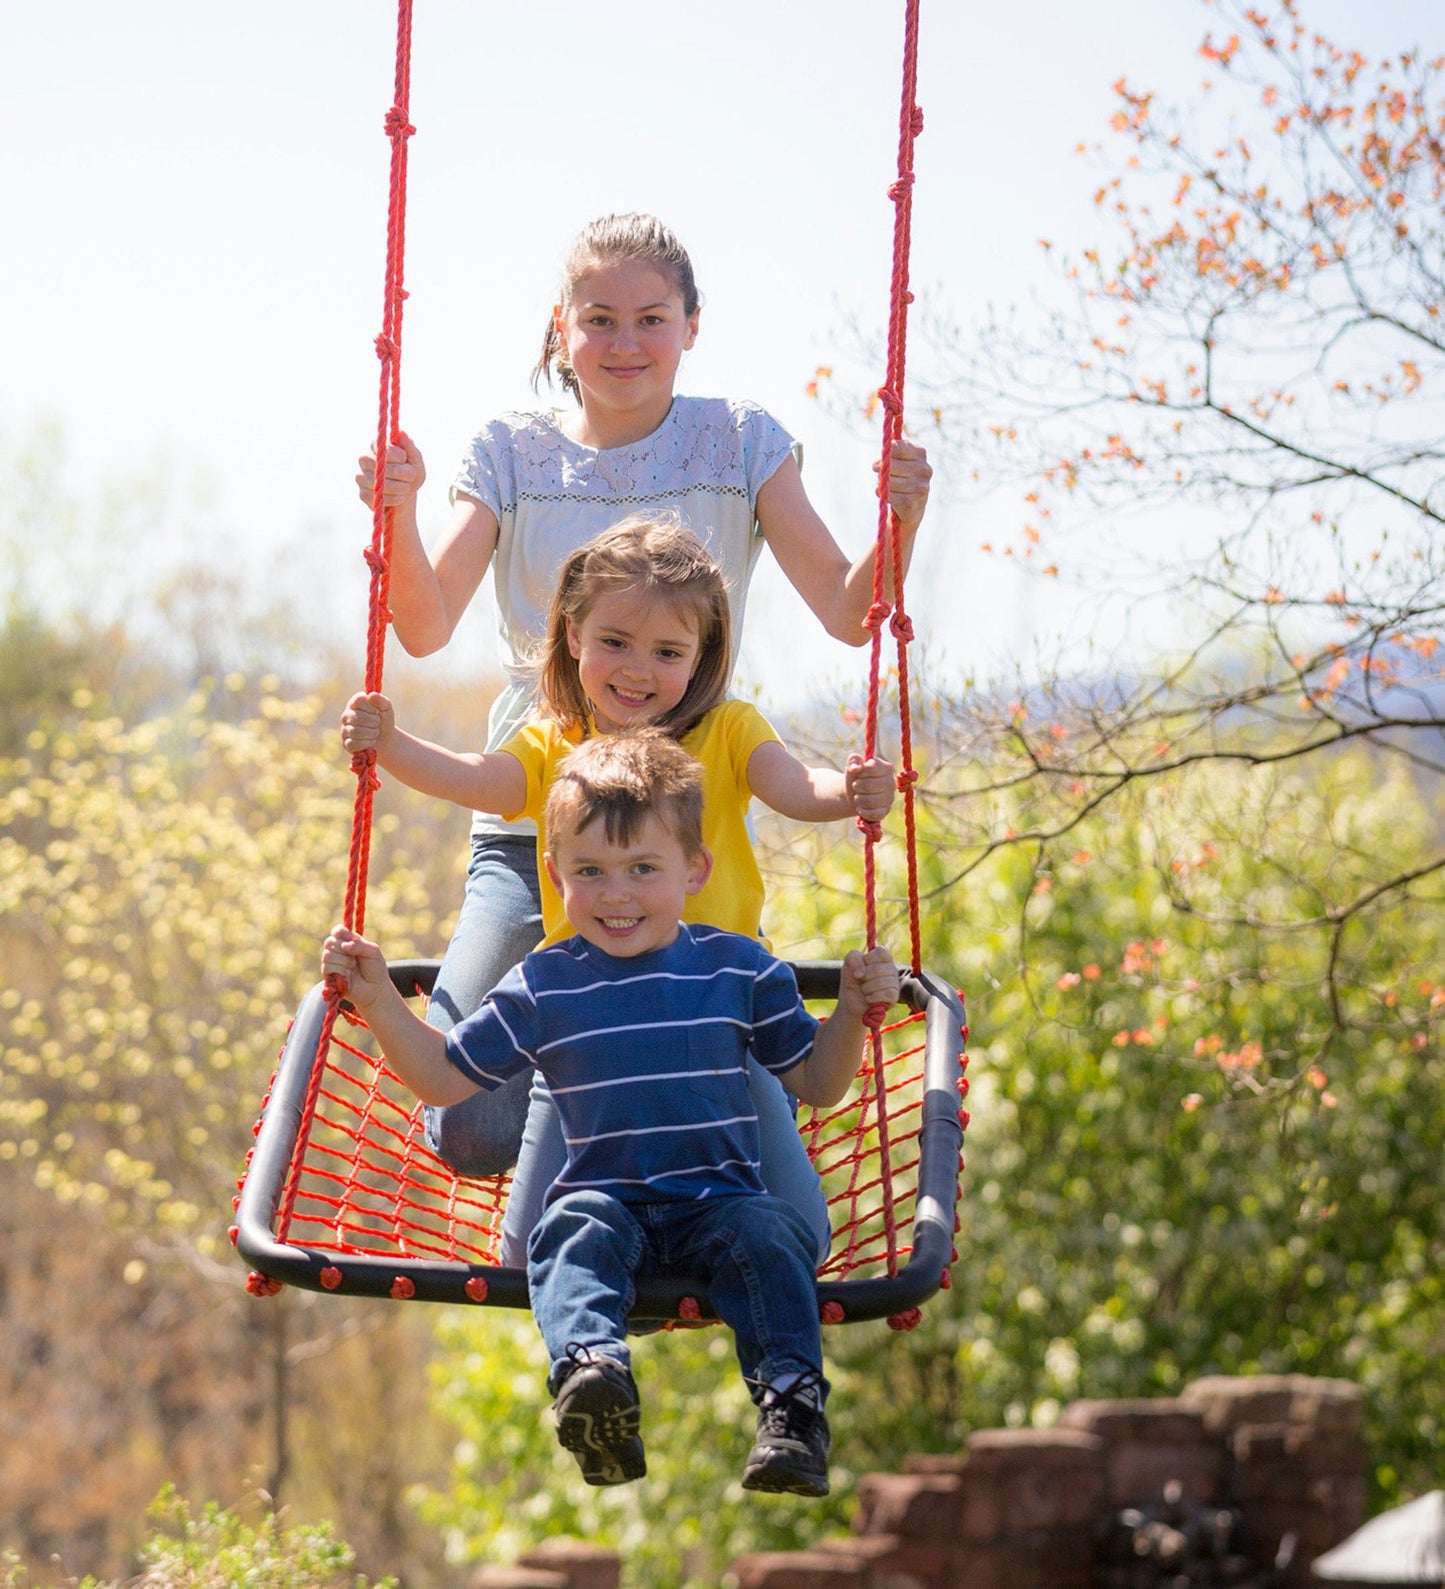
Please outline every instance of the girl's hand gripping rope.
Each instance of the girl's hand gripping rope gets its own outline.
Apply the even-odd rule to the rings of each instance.
[[[405,433],[399,433],[397,442],[388,445],[383,486],[383,507],[398,507],[416,496],[426,478],[426,468],[420,451]],[[368,509],[373,509],[376,461],[373,451],[359,456],[356,483],[361,500]]]
[[[887,816],[892,807],[897,787],[895,767],[890,762],[877,757],[866,760],[857,754],[848,757],[844,776],[846,793],[855,815],[862,822],[879,823]]]

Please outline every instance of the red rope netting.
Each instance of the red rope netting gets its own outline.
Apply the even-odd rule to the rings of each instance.
[[[421,1109],[378,1058],[363,1024],[328,987],[325,1014],[274,1226],[278,1240],[328,1258],[318,1278],[327,1289],[341,1286],[347,1259],[363,1255],[398,1264],[391,1295],[409,1297],[416,1288],[403,1269],[412,1260],[494,1266],[508,1177],[476,1182],[461,1179],[425,1145]],[[909,1234],[917,1190],[923,1115],[921,1015],[886,1025],[877,1011],[862,1059],[859,1086],[850,1102],[804,1121],[804,1135],[829,1197],[836,1237],[820,1279],[893,1276],[911,1250]],[[906,834],[912,969],[920,968],[919,919],[906,649],[912,630],[904,609],[900,526],[883,493],[902,420],[914,140],[923,126],[916,98],[919,0],[907,0],[897,179],[889,189],[895,216],[886,380],[879,393],[884,415],[872,606],[867,621],[872,637],[864,754],[875,754],[880,713],[881,631],[887,621],[897,642],[902,807]],[[372,539],[365,553],[372,572],[365,688],[381,689],[387,612],[392,513],[381,506],[386,448],[399,434],[403,269],[409,106],[411,0],[399,0],[394,101],[384,120],[391,150],[383,324],[375,343],[382,364]],[[359,932],[363,928],[374,796],[379,783],[368,756],[353,763],[357,777],[344,920]],[[863,827],[867,944],[877,942],[875,846],[882,835],[875,824]],[[254,1273],[248,1283],[258,1293],[274,1291],[281,1282]],[[474,1301],[486,1300],[487,1281],[473,1276],[465,1292]],[[357,1031],[354,1039],[335,1031],[339,1014]],[[915,1308],[893,1320],[903,1328],[917,1321]],[[823,1316],[842,1316],[838,1303],[829,1302]]]

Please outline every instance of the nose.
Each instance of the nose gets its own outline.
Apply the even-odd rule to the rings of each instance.
[[[630,895],[630,887],[626,878],[621,876],[609,876],[604,879],[602,891],[602,900],[604,904],[609,904],[626,901]]]
[[[634,327],[624,321],[616,327],[610,339],[612,350],[625,352],[634,351],[638,346],[638,339]]]

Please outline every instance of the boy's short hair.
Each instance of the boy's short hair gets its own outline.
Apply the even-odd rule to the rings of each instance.
[[[679,842],[688,859],[703,850],[702,824],[703,792],[700,766],[668,733],[653,726],[587,739],[561,763],[545,804],[543,822],[550,846],[553,835],[580,834],[600,815],[609,844],[630,844],[648,817],[655,814]]]

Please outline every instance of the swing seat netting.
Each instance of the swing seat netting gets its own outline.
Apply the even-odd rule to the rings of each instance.
[[[263,1296],[287,1285],[354,1295],[526,1307],[526,1271],[496,1262],[508,1178],[460,1179],[425,1143],[421,1111],[379,1059],[361,1020],[323,982],[312,989],[295,1016],[263,1109],[237,1204],[233,1240],[253,1270],[247,1286]],[[871,1031],[854,1096],[844,1105],[799,1124],[829,1201],[834,1241],[819,1271],[820,1310],[825,1323],[884,1317],[903,1329],[917,1322],[919,1304],[949,1282],[964,1124],[965,1019],[962,1001],[949,985],[921,970],[906,652],[912,629],[904,611],[898,521],[882,498],[869,625],[872,647],[864,755],[876,754],[881,631],[886,620],[898,641],[898,691],[913,971],[903,979],[904,1020]],[[365,688],[380,690],[386,627],[391,517],[382,506],[386,445],[399,434],[402,282],[409,88],[411,0],[399,0],[395,97],[384,121],[392,152],[383,327],[375,342],[382,364],[372,542],[365,555],[373,573]],[[885,413],[880,479],[888,479],[891,448],[901,435],[912,148],[923,121],[915,101],[918,0],[907,0],[898,175],[889,192],[896,206],[887,378],[879,393]],[[633,1317],[665,1321],[712,1319],[705,1286],[693,1276],[640,1277]],[[345,922],[361,931],[370,840],[374,768],[359,766]],[[805,998],[837,999],[839,965],[809,962],[795,967]],[[429,995],[438,963],[414,960],[391,966],[392,977],[406,997]],[[868,944],[877,942],[873,847],[880,834],[865,825],[864,860]],[[892,541],[893,605],[883,598],[884,549]]]
[[[264,1294],[283,1284],[350,1295],[526,1307],[526,1271],[496,1264],[508,1178],[461,1179],[426,1145],[421,1109],[372,1052],[375,1046],[363,1024],[348,1011],[323,1042],[328,993],[319,982],[298,1009],[262,1112],[240,1197],[234,1235],[239,1252],[254,1267],[249,1289]],[[834,1232],[833,1247],[819,1271],[819,1301],[825,1322],[887,1317],[906,1328],[921,1303],[948,1282],[963,1131],[959,1104],[964,1085],[964,1012],[956,992],[926,973],[904,976],[905,1019],[884,1027],[881,1067],[869,1056],[849,1101],[831,1111],[804,1113],[799,1126],[827,1193]],[[684,1275],[641,1277],[634,1317],[661,1320],[712,1319],[704,1283]],[[820,1000],[837,996],[837,963],[795,965],[803,996]],[[394,963],[391,976],[404,993],[426,995],[436,974],[437,961]]]

